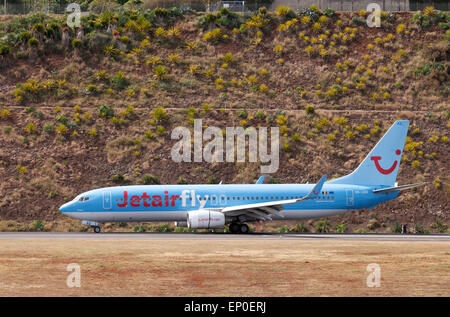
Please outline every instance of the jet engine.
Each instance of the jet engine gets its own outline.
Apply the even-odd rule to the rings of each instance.
[[[187,213],[187,224],[188,228],[197,229],[219,229],[224,228],[225,224],[225,216],[222,212],[205,210],[194,210],[196,211],[191,211]]]

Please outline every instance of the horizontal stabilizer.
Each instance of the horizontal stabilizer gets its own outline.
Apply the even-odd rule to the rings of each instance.
[[[427,184],[427,182],[420,182],[422,183],[409,184],[405,185],[397,186],[386,188],[373,190],[374,193],[384,193],[394,191],[399,191],[408,189],[420,186]]]

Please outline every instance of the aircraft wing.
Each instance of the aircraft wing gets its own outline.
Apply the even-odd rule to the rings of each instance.
[[[279,212],[284,209],[284,205],[295,203],[305,200],[311,199],[311,196],[319,194],[325,181],[326,181],[327,175],[323,175],[319,181],[308,194],[300,198],[275,201],[234,206],[226,207],[221,210],[221,211],[228,216],[246,216],[250,218],[254,218],[264,220],[271,220],[272,215],[277,215],[283,217]]]

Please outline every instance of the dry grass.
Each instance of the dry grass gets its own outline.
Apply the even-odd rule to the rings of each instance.
[[[31,240],[9,241],[0,241],[0,296],[228,296],[450,296],[450,254],[447,242],[375,242],[268,240],[146,240],[139,241],[117,240]],[[78,263],[81,267],[81,288],[67,288],[66,281],[68,274],[66,268],[69,263]],[[366,268],[369,263],[378,263],[381,267],[381,288],[367,288],[366,281],[368,274]]]

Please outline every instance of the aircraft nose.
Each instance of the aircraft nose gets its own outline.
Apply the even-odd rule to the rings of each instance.
[[[66,203],[61,206],[60,206],[59,210],[61,213],[70,212],[70,208],[71,210],[70,206],[72,205],[72,202],[68,202]]]

